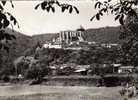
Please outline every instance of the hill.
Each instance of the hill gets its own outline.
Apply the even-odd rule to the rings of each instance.
[[[32,36],[28,36],[16,31],[12,31],[11,29],[7,29],[6,31],[11,34],[14,34],[16,37],[16,41],[15,39],[10,47],[11,51],[10,49],[11,54],[15,57],[23,55],[26,50],[31,48],[35,45],[36,45],[37,42],[46,43],[44,42],[52,40],[53,37],[57,37],[57,34],[55,33],[51,33],[43,34],[35,35],[31,37]],[[94,41],[104,43],[120,43],[121,41],[119,39],[120,32],[118,31],[120,31],[119,27],[104,27],[106,28],[90,29],[85,30],[84,35],[85,40],[90,41]]]
[[[39,42],[44,43],[47,41],[51,41],[52,39],[53,38],[57,36],[57,33],[47,33],[45,34],[33,35],[32,37],[32,41],[35,43]]]
[[[84,35],[82,36],[86,39],[85,40],[93,42],[91,41],[94,41],[102,43],[120,43],[121,41],[120,39],[119,41],[120,29],[119,27],[105,27],[103,28],[91,29],[87,29],[84,31]],[[51,38],[58,36],[56,35],[58,34],[54,33],[49,34],[51,33],[46,34],[48,33],[44,34],[36,35],[32,36],[33,41],[35,42],[42,41],[40,42],[45,43],[47,41],[49,41],[53,39]]]
[[[13,40],[10,46],[10,53],[12,57],[17,57],[23,55],[23,54],[26,49],[31,47],[32,45],[32,37],[28,36],[14,30],[13,32],[9,27],[6,31],[6,32],[10,34],[14,34],[14,35],[16,38],[16,40]]]
[[[84,36],[87,41],[94,41],[102,43],[120,43],[121,41],[120,39],[119,41],[120,29],[119,27],[103,27],[105,28],[92,29],[88,29],[84,32]]]

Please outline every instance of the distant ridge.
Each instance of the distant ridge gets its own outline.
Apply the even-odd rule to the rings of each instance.
[[[39,42],[44,43],[46,43],[46,41],[51,41],[52,39],[53,38],[57,36],[57,33],[48,33],[44,34],[34,35],[32,37],[33,42],[35,43]]]
[[[86,29],[84,32],[84,36],[82,36],[86,39],[84,40],[90,41],[92,41],[90,42],[94,41],[102,43],[121,43],[121,40],[119,38],[120,33],[120,29],[119,26],[117,27],[108,27],[93,29]],[[49,34],[45,33],[47,34],[36,35],[32,36],[33,41],[37,42],[38,41],[43,42],[41,43],[46,43],[44,42],[48,41],[52,40],[52,38],[57,36],[57,34],[55,33],[51,33],[53,34],[47,33]]]
[[[88,41],[93,41],[103,43],[121,43],[121,40],[119,39],[120,31],[120,27],[119,26],[117,27],[107,27],[95,29],[87,29],[84,34],[85,39]]]

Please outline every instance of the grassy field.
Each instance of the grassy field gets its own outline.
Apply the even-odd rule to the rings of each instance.
[[[16,85],[12,86],[0,86],[0,100],[123,100],[123,97],[120,96],[118,92],[120,89],[120,87],[114,87],[110,88],[102,87],[89,87],[75,86],[73,87],[69,86],[65,87],[61,86],[51,86],[37,85],[33,86],[21,85]],[[134,98],[130,100],[138,100],[138,98]]]

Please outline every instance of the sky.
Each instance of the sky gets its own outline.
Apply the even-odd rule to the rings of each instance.
[[[96,14],[96,10],[94,8],[94,2],[90,0],[67,0],[66,2],[75,6],[79,9],[80,13],[79,14],[75,13],[75,11],[71,14],[67,11],[64,13],[61,12],[60,8],[56,7],[56,9],[55,13],[50,12],[50,13],[47,12],[40,9],[36,10],[33,8],[38,4],[42,2],[43,1],[37,0],[38,1],[33,1],[29,0],[31,1],[13,1],[14,6],[14,10],[11,6],[10,3],[6,3],[8,4],[5,6],[6,11],[8,11],[11,13],[12,13],[19,23],[20,27],[19,30],[15,25],[14,29],[24,34],[32,36],[32,35],[50,33],[55,33],[66,30],[75,30],[81,26],[82,26],[86,29],[92,28],[96,28],[110,26],[117,26],[120,24],[116,21],[114,21],[114,19],[113,15],[106,15],[103,17],[102,17],[100,21],[95,20],[91,21],[90,20],[91,17],[95,14]],[[59,1],[65,3],[65,0]]]

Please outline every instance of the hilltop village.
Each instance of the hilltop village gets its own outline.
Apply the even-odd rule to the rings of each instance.
[[[58,33],[56,37],[52,38],[52,40],[51,41],[44,44],[43,45],[44,48],[48,48],[63,49],[67,49],[78,50],[85,49],[89,49],[88,47],[92,45],[94,46],[101,47],[99,46],[108,48],[115,47],[119,46],[119,44],[113,43],[99,43],[94,41],[92,42],[85,40],[84,35],[85,35],[84,33],[85,29],[84,28],[80,28],[74,31],[70,30],[64,31],[60,31],[62,32]]]

